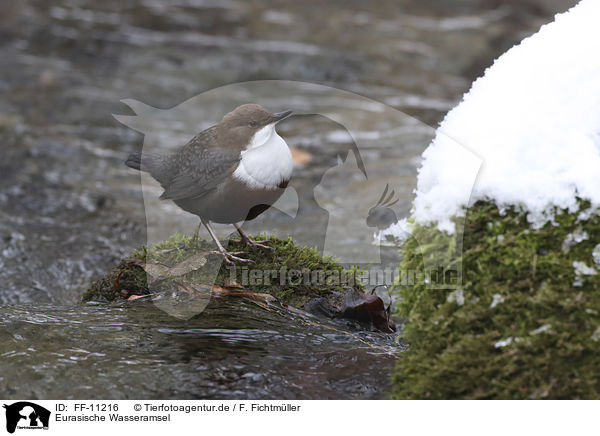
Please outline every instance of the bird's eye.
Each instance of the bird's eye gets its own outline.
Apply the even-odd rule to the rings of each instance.
[[[249,124],[250,127],[255,127],[257,126],[257,122],[255,121],[250,121]]]

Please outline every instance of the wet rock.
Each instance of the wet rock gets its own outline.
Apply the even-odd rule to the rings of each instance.
[[[377,330],[388,333],[395,331],[395,324],[390,320],[389,311],[385,307],[383,301],[379,296],[362,292],[352,289],[345,295],[343,312],[340,314],[344,317],[354,319],[371,324]]]

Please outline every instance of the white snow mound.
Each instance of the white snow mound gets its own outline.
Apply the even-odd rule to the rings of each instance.
[[[539,31],[502,55],[472,86],[459,105],[449,112],[439,127],[435,138],[423,154],[424,159],[419,172],[413,214],[417,223],[437,223],[440,229],[452,233],[455,229],[449,218],[464,214],[464,207],[486,198],[495,201],[499,206],[520,205],[528,211],[530,221],[539,225],[552,217],[547,213],[554,205],[574,212],[577,208],[576,196],[590,200],[594,206],[600,206],[600,0],[584,0],[567,12],[556,16],[554,22],[543,26]]]

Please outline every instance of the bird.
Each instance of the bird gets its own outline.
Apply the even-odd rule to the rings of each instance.
[[[129,155],[125,163],[129,167],[150,174],[165,189],[159,199],[172,201],[180,208],[199,217],[200,222],[195,234],[196,240],[201,225],[205,226],[227,263],[237,261],[248,262],[248,259],[238,257],[226,250],[215,235],[210,223],[232,224],[240,235],[241,241],[247,245],[271,249],[261,241],[253,241],[240,226],[239,222],[252,220],[265,211],[282,195],[291,178],[293,167],[292,155],[288,145],[278,134],[275,129],[276,124],[292,114],[290,110],[274,113],[257,104],[250,103],[239,106],[225,115],[219,123],[200,132],[179,149],[167,154],[135,152]]]

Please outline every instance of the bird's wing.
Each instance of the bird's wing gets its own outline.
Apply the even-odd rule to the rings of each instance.
[[[194,156],[188,160],[180,160],[178,167],[178,171],[164,187],[165,191],[160,198],[165,199],[178,200],[188,198],[193,198],[203,196],[224,181],[235,169],[240,159],[240,155],[239,151],[222,149],[203,149],[200,154]]]

